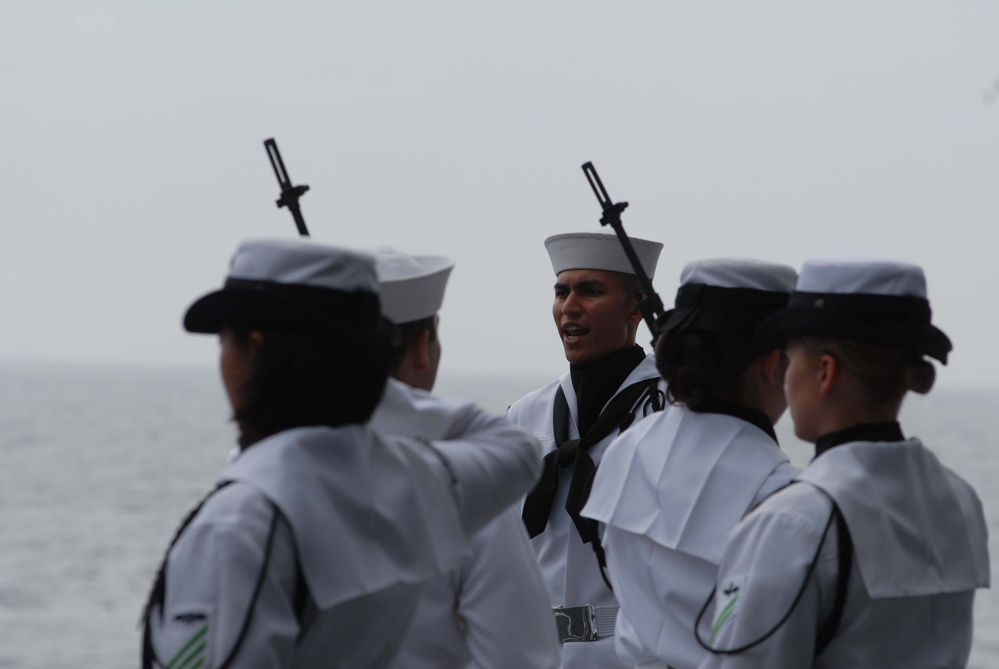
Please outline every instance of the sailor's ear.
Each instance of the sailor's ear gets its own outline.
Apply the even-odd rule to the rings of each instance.
[[[765,382],[770,386],[782,386],[787,366],[785,357],[782,349],[774,349],[762,356],[761,370],[763,374]]]
[[[641,312],[638,306],[638,302],[637,298],[633,298],[632,308],[628,315],[628,321],[629,325],[636,325],[640,323],[643,319]]]
[[[429,348],[430,340],[430,334],[429,330],[421,330],[415,340],[411,343],[409,353],[414,367],[418,370],[422,372],[429,370],[431,366],[430,352]]]
[[[260,356],[265,340],[265,334],[260,331],[254,330],[249,332],[248,336],[242,346],[245,354],[249,359],[255,359]]]
[[[816,361],[816,371],[820,394],[826,396],[830,394],[839,382],[842,375],[842,369],[835,357],[830,354],[821,354]]]

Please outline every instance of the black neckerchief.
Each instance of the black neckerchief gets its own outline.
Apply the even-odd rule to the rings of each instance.
[[[628,376],[646,357],[642,347],[634,345],[610,354],[599,360],[587,365],[570,364],[570,378],[577,400],[577,425],[579,434],[583,436],[590,430],[600,415],[604,407]]]
[[[843,444],[853,442],[895,442],[904,441],[905,439],[898,421],[868,424],[858,424],[842,430],[821,436],[815,441],[816,451],[815,458],[834,447]]]
[[[740,419],[757,427],[766,433],[774,442],[779,443],[770,419],[762,412],[731,401],[713,397],[709,397],[687,407],[692,411],[698,413],[711,413],[727,415]]]
[[[643,379],[614,394],[622,382],[645,358],[641,347],[635,346],[612,354],[615,359],[604,366],[605,358],[594,365],[576,368],[586,372],[578,378],[591,382],[591,399],[597,395],[592,388],[605,389],[608,382],[610,369],[621,379],[611,388],[607,398],[600,401],[597,411],[607,405],[598,415],[585,433],[580,430],[581,437],[573,440],[568,438],[571,416],[561,384],[556,390],[553,406],[553,432],[556,448],[544,457],[542,474],[534,489],[526,496],[522,517],[531,539],[543,532],[547,525],[559,484],[559,469],[574,466],[567,493],[566,510],[576,526],[585,544],[595,538],[595,522],[580,517],[579,513],[588,498],[597,466],[586,451],[616,430],[621,431],[633,422],[635,412],[644,407],[640,398],[657,391],[658,379]],[[662,405],[652,401],[653,411],[662,410]],[[625,370],[621,373],[625,364],[631,364]],[[592,385],[595,380],[600,385]]]

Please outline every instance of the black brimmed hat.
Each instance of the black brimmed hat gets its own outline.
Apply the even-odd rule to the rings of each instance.
[[[186,330],[195,333],[217,333],[223,326],[266,329],[320,336],[335,335],[360,343],[387,329],[380,312],[374,259],[364,254],[303,239],[286,240],[255,240],[242,243],[231,260],[230,271],[223,288],[201,297],[188,308],[183,323]]]
[[[931,324],[931,311],[927,297],[926,282],[922,268],[912,264],[889,260],[853,259],[813,259],[804,263],[799,280],[786,308],[766,319],[757,330],[756,338],[758,342],[781,346],[791,335],[809,335],[848,339],[896,348],[916,354],[930,356],[945,364],[952,345],[946,334]]]
[[[681,284],[677,292],[674,308],[666,313],[662,333],[681,330],[717,331],[755,323],[767,316],[785,307],[797,277],[795,270],[789,266],[754,260],[740,259],[715,259],[692,262],[686,265],[681,274]]]

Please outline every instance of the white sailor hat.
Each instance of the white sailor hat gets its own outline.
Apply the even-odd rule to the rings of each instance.
[[[552,263],[556,276],[563,271],[574,269],[587,269],[611,271],[629,274],[636,274],[616,235],[597,232],[583,232],[560,234],[549,237],[544,242]],[[651,280],[654,276],[659,256],[663,247],[662,243],[631,237],[631,241],[642,268]]]
[[[884,259],[854,258],[810,259],[804,264],[796,287],[786,308],[766,319],[757,330],[757,339],[781,345],[791,335],[811,335],[850,339],[897,348],[921,355],[928,355],[946,364],[948,352],[953,348],[949,338],[931,323],[931,310],[928,302],[925,276],[921,268],[914,264]]]
[[[710,259],[688,263],[681,272],[681,284],[677,292],[674,309],[666,313],[661,332],[694,329],[714,331],[756,322],[784,307],[795,285],[797,274],[791,266],[750,259]]]
[[[454,265],[454,261],[442,256],[411,256],[386,247],[374,250],[376,270],[380,288],[381,307],[383,315],[395,324],[402,324],[429,318],[438,312],[442,306],[447,282]]]
[[[252,240],[241,243],[231,261],[229,273],[222,288],[200,298],[189,307],[184,318],[184,329],[194,333],[216,333],[224,326],[271,329],[306,334],[338,334],[357,341],[371,336],[372,332],[382,330],[374,259],[367,255],[342,248],[324,245],[307,239],[281,239],[277,240]]]

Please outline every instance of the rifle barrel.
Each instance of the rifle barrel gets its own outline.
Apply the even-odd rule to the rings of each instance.
[[[299,198],[310,189],[308,185],[293,186],[277,145],[273,137],[264,141],[264,145],[281,190],[281,197],[275,202],[279,208],[287,206],[294,219],[299,235],[303,237],[310,237],[299,204]]]
[[[642,293],[639,297],[639,308],[654,340],[658,334],[658,318],[664,311],[664,306],[651,281],[645,272],[621,221],[621,214],[628,206],[627,202],[614,203],[603,184],[591,161],[581,165],[584,173],[602,208],[603,214],[600,220],[601,225],[610,225],[617,236],[628,259],[632,266],[639,281]]]

